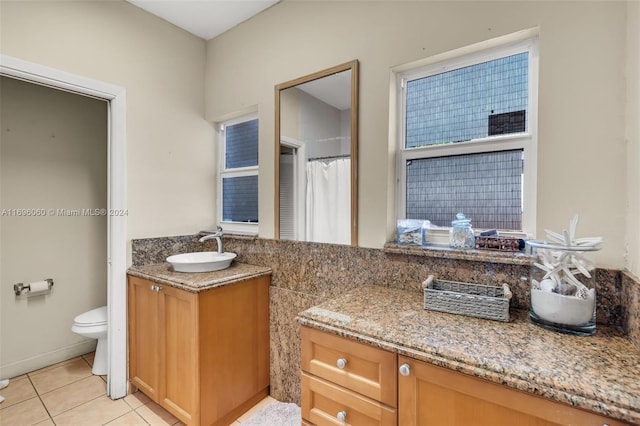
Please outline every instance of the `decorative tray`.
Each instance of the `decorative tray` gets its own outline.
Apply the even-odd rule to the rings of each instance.
[[[497,236],[493,235],[489,236],[480,236],[475,236],[475,248],[481,250],[491,250],[507,252],[516,252],[520,251],[521,246],[519,238]]]

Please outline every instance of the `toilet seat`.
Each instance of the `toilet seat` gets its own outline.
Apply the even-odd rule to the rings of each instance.
[[[75,317],[74,320],[74,326],[79,327],[94,327],[103,325],[107,325],[107,306],[103,306],[86,312]]]

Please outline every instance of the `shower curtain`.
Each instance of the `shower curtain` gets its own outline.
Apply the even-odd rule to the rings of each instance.
[[[339,158],[328,160],[324,159],[307,162],[306,225],[306,241],[342,244],[350,244],[351,201],[350,158]]]

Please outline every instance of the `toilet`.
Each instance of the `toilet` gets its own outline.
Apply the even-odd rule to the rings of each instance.
[[[92,370],[93,375],[107,375],[107,369],[107,306],[103,306],[83,313],[75,317],[71,330],[75,333],[85,337],[97,339],[97,344]]]

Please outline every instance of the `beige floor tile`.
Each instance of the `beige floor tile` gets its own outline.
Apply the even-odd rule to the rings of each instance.
[[[0,409],[4,409],[15,404],[37,396],[36,392],[30,381],[26,376],[21,376],[24,378],[11,380],[8,387],[1,390],[0,393],[6,400],[0,405]]]
[[[152,401],[145,405],[144,405],[135,410],[146,422],[152,426],[173,425],[178,422],[178,419],[154,402]]]
[[[27,377],[27,375],[25,374],[18,376],[11,378],[10,377],[11,381],[19,380]]]
[[[49,419],[49,417],[44,406],[39,398],[35,397],[0,410],[0,426],[13,426],[17,425],[24,426],[34,425],[45,420]]]
[[[91,368],[80,356],[71,362],[63,363],[58,366],[36,374],[29,374],[32,383],[40,396],[53,390],[77,381],[83,378],[91,376]]]
[[[128,413],[106,424],[112,426],[147,426],[147,424],[143,418],[139,414],[134,411]]]
[[[90,376],[42,395],[41,398],[50,415],[54,416],[101,396],[106,395],[106,384],[99,376]]]
[[[106,376],[93,376],[90,371],[90,363],[93,359],[92,353],[69,360],[11,379],[10,385],[0,392],[7,400],[0,406],[0,426],[31,425],[43,426],[70,425],[74,426],[108,424],[112,426],[162,425],[185,426],[180,421],[139,391],[120,400],[114,401],[106,396]],[[268,396],[229,426],[241,426],[241,421],[245,421],[266,406],[277,401]],[[37,397],[36,390],[38,390],[44,403]],[[53,421],[49,416],[47,409],[52,413]]]
[[[123,400],[112,400],[105,395],[90,401],[58,415],[53,417],[53,420],[57,426],[63,426],[67,425],[71,426],[86,425],[103,425],[123,415],[132,410]]]
[[[136,409],[150,402],[150,398],[146,395],[140,391],[136,391],[135,393],[128,395],[124,398],[125,402],[133,409]]]
[[[82,356],[83,359],[91,366],[93,366],[94,356],[95,356],[95,352],[93,352],[83,355]]]
[[[28,373],[29,376],[33,376],[59,367],[64,365],[67,364],[76,362],[79,359],[81,359],[81,356],[74,358],[57,363]]]
[[[241,423],[247,420],[265,407],[272,403],[276,402],[278,401],[270,396],[268,396],[262,400],[250,409],[236,420]]]

